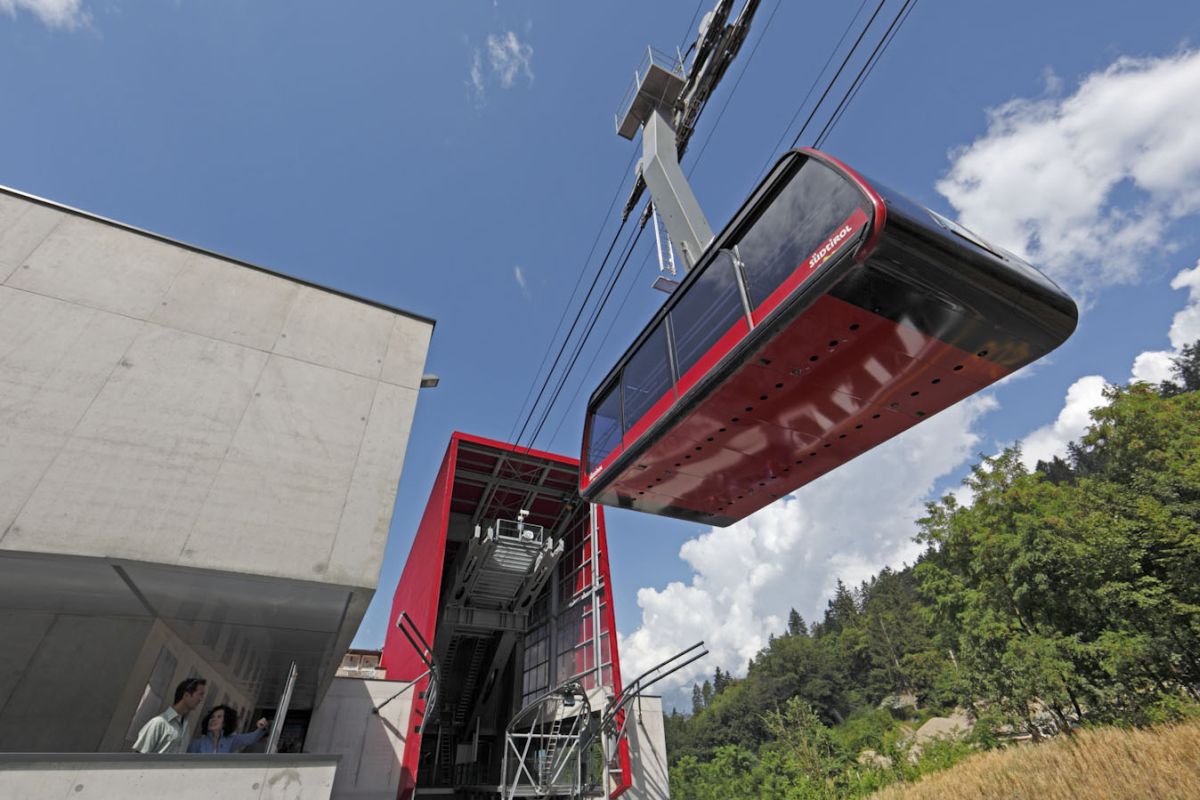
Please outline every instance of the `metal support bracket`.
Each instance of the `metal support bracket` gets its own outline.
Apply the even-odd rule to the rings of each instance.
[[[690,270],[713,239],[712,229],[703,213],[679,164],[675,130],[661,107],[650,113],[643,126],[643,157],[639,167],[642,176],[651,193],[652,201],[661,216],[670,238],[679,249],[685,268]]]

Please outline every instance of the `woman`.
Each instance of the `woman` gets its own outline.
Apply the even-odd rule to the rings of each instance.
[[[229,753],[238,752],[262,738],[266,733],[268,722],[265,717],[258,720],[254,731],[243,734],[235,734],[237,723],[237,712],[227,705],[217,705],[205,717],[202,724],[203,735],[192,742],[188,749],[188,753]]]

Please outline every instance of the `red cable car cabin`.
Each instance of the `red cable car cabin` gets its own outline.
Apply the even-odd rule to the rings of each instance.
[[[813,149],[788,152],[716,239],[589,400],[579,490],[584,500],[721,526],[731,524],[1055,349],[1071,335],[1077,322],[1077,306],[1062,290],[1025,262],[885,187],[868,181],[838,161]]]

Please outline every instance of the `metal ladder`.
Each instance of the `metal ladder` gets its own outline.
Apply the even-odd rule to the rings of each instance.
[[[445,786],[450,784],[453,777],[454,757],[455,753],[454,742],[454,735],[443,726],[439,729],[435,759],[435,786]]]
[[[547,788],[550,781],[553,776],[554,759],[558,746],[558,739],[562,724],[562,717],[556,714],[551,724],[549,735],[549,742],[543,757],[543,761],[539,766],[539,782],[543,788]]]

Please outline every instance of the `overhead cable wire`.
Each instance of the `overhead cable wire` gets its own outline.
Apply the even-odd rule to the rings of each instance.
[[[706,0],[699,0],[678,49],[681,54],[685,52],[684,46],[688,44],[689,37],[693,41],[687,48],[688,52],[695,44],[695,40],[694,35],[696,31],[695,25]]]
[[[699,152],[692,161],[687,174],[690,177],[705,151],[722,119],[748,68],[754,57],[783,1],[777,0],[775,6],[767,20],[748,57],[744,62],[737,78],[732,88],[727,94],[715,121],[709,129],[704,142],[701,147]]]
[[[888,0],[881,0],[851,47],[831,80],[797,134],[792,143],[791,147],[795,147],[812,121],[820,107],[833,88],[844,69],[885,4]]]
[[[529,424],[532,420],[541,399],[569,342],[595,288],[628,220],[623,218],[598,268],[570,327],[548,372],[524,422],[514,442],[519,444]]]
[[[564,322],[587,272],[587,266],[591,261],[604,229],[608,224],[624,186],[626,178],[636,158],[636,152],[627,165],[594,239],[588,254],[583,263],[583,267],[579,272],[575,285],[563,310],[555,330],[551,337],[547,340],[547,347],[516,418],[509,433],[509,441],[513,441],[513,435],[516,430],[518,422],[524,414],[535,384],[543,369]],[[537,403],[529,409],[529,418],[533,414]],[[614,243],[620,232],[620,228],[614,239]],[[586,305],[586,297],[582,304]]]
[[[554,334],[551,339],[537,372],[519,412],[517,417],[518,421],[525,414],[524,422],[521,423],[520,432],[513,438],[512,431],[516,430],[517,424],[515,420],[508,438],[515,443],[519,443],[524,435],[525,431],[535,415],[541,399],[550,383],[559,362],[566,347],[583,312],[586,307],[597,282],[604,269],[625,225],[625,219],[623,219],[598,268],[591,284],[581,303],[571,326],[563,340],[558,352],[532,404],[528,406],[528,412],[526,416],[526,408],[529,402],[529,398],[533,391],[533,386],[537,381],[537,376],[541,374],[554,342],[562,328],[562,324],[578,291],[579,286],[582,282],[582,278],[586,271],[586,265],[590,260],[595,251],[596,245],[605,226],[607,225],[621,188],[624,184],[624,177],[612,202],[594,241],[588,257],[585,261],[585,269],[580,271],[580,276],[564,310]],[[688,26],[688,30],[684,35],[683,41],[685,44],[704,6],[705,0],[699,0]],[[603,307],[603,302],[596,309],[588,329],[592,329]],[[625,174],[628,174],[636,158],[636,152],[625,169]],[[543,413],[543,422],[553,403],[552,399]],[[580,341],[575,358],[577,358],[579,350],[586,341],[586,336]],[[640,237],[641,228],[636,236]],[[567,377],[564,372],[563,381]],[[623,261],[621,269],[625,265]],[[608,294],[611,294],[611,286]],[[561,380],[559,390],[561,392]],[[554,396],[557,397],[557,391]]]
[[[584,385],[584,378],[591,374],[597,359],[602,351],[623,311],[634,289],[640,285],[637,281],[631,281],[627,290],[604,332],[588,364],[582,373],[584,377],[577,382],[575,391],[567,404],[568,411],[560,415],[559,422],[554,431],[551,435],[547,446],[551,448],[566,421],[570,416],[569,410],[573,407]],[[647,251],[634,275],[638,273],[647,266],[651,252]]]
[[[704,143],[700,151],[692,161],[688,171],[689,177],[695,168],[713,136],[723,117],[731,99],[741,82],[763,39],[782,3],[782,0],[777,0],[776,4],[753,48],[749,56],[743,63],[733,87],[727,95],[715,122],[709,130]],[[588,332],[581,338],[577,346],[575,357],[572,361],[572,366],[585,346],[588,336],[604,310],[605,305],[612,289],[615,285],[615,280],[609,286],[604,299],[595,309],[588,328]],[[602,341],[606,341],[613,325],[624,308],[632,289],[632,287],[622,300]],[[705,1],[701,0],[688,27],[691,29]],[[586,369],[584,374],[590,374],[596,357],[601,349],[598,347],[591,361]],[[564,414],[558,425],[551,437],[552,442],[556,436],[566,418]],[[551,411],[554,400],[551,400],[545,411],[543,419],[547,419]],[[582,387],[582,381],[577,387],[571,401],[572,405]],[[567,376],[564,372],[560,383],[560,387],[565,384]],[[620,269],[624,270],[624,264],[628,259],[628,251]],[[639,228],[638,236],[645,229]],[[538,431],[542,428],[539,424]],[[559,396],[556,391],[555,397]],[[536,432],[533,439],[536,439]]]
[[[530,448],[536,442],[607,304],[628,262],[644,228],[640,227],[625,248],[618,267],[610,279],[599,302],[595,307],[555,388],[530,439]],[[911,13],[917,0],[906,0],[862,66],[814,141],[814,146],[821,146],[831,133]],[[865,24],[792,142],[795,147],[836,85],[838,80],[882,10],[888,0],[881,0]],[[689,170],[689,176],[695,168],[708,145],[728,106],[781,4],[781,0],[777,0],[776,5],[724,103],[713,126]],[[863,0],[785,130],[775,145],[776,150],[803,109],[819,81],[862,12],[868,0]],[[566,338],[530,412],[531,419],[565,348],[596,283],[595,278]],[[593,365],[633,290],[631,284],[584,373],[590,373]],[[601,273],[620,233],[620,228],[599,268]],[[564,413],[550,439],[556,438],[566,419]],[[572,405],[582,388],[582,380],[577,386],[571,401]],[[693,16],[693,24],[703,4],[703,0]],[[762,168],[767,169],[774,154]],[[526,426],[521,426],[523,435]]]
[[[583,350],[583,346],[586,342],[600,317],[600,311],[607,302],[613,290],[625,268],[644,228],[640,226],[631,239],[620,263],[615,271],[586,328],[581,337],[569,362],[563,371],[560,381],[548,403],[540,421],[530,437],[529,448],[533,447],[569,375]]]
[[[776,142],[769,152],[768,157],[759,171],[754,183],[758,183],[774,161],[781,145],[803,111],[814,91],[848,35],[869,0],[861,0],[859,7],[846,26],[838,41],[831,50],[820,70],[814,78],[801,102]]]
[[[869,77],[874,68],[907,19],[916,4],[916,0],[905,0],[904,4],[856,77],[849,90],[814,141],[814,146],[820,149],[859,90]]]

